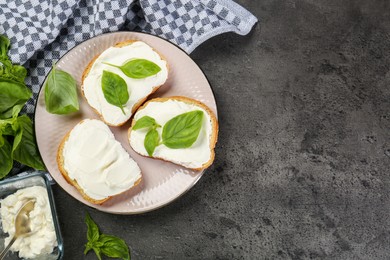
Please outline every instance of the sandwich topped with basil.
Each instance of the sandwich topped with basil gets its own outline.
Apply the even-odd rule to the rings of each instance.
[[[129,142],[134,151],[144,156],[155,158],[171,162],[185,167],[189,169],[198,170],[205,169],[211,165],[214,159],[214,148],[217,142],[218,128],[218,123],[216,117],[209,107],[198,101],[187,97],[179,96],[174,97],[162,98],[157,98],[150,100],[138,109],[133,118],[132,124],[128,134]]]
[[[89,63],[82,76],[82,92],[87,102],[100,116],[105,123],[111,126],[119,126],[124,124],[144,101],[162,85],[166,82],[168,75],[168,66],[166,60],[161,57],[152,47],[141,41],[128,40],[117,44],[109,48],[95,58]]]

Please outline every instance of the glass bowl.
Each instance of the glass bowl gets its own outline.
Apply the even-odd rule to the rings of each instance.
[[[44,255],[40,257],[34,258],[35,259],[41,260],[45,259],[50,260],[62,259],[63,255],[63,243],[58,221],[55,206],[54,200],[49,180],[47,178],[44,173],[38,172],[30,172],[28,173],[21,174],[18,176],[9,178],[4,180],[0,182],[0,198],[1,200],[10,195],[16,192],[17,190],[33,186],[41,186],[46,188],[51,210],[53,222],[55,230],[57,241],[57,246],[53,250],[53,252],[49,255]],[[3,231],[1,219],[0,220],[0,253],[4,248],[4,241],[8,234]],[[5,259],[15,260],[19,259],[18,254],[10,251],[7,254]]]

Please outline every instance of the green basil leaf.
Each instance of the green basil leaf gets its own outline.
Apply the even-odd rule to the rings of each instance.
[[[7,54],[10,44],[10,40],[6,37],[2,35],[0,35],[0,57],[4,57],[8,58]]]
[[[4,178],[11,170],[13,165],[12,152],[12,148],[10,144],[7,140],[6,138],[2,137],[2,145],[0,148],[0,178]]]
[[[86,245],[85,246],[84,255],[86,255],[93,247],[93,243],[89,241],[88,241]]]
[[[39,170],[44,170],[45,168],[37,148],[35,137],[33,132],[33,128],[31,119],[27,115],[22,115],[13,123],[12,127],[16,133],[13,144],[12,153],[13,159],[23,164]]]
[[[45,97],[46,109],[49,113],[56,114],[68,114],[79,110],[79,105],[77,93],[77,87],[75,79],[68,73],[57,69],[54,65],[52,70],[48,76],[45,86]]]
[[[157,74],[161,69],[158,65],[151,61],[144,59],[133,59],[120,66],[118,66],[113,64],[107,63],[102,62],[107,65],[119,68],[125,75],[131,78],[138,79],[142,79]]]
[[[85,222],[87,225],[88,230],[87,231],[87,237],[88,241],[92,243],[93,245],[93,242],[98,241],[99,237],[99,229],[96,223],[93,221],[88,212],[87,213],[85,218]]]
[[[101,253],[100,255],[101,251],[100,248],[94,247],[93,248],[93,249],[98,259],[101,260]]]
[[[23,84],[15,82],[11,80],[4,79],[0,79],[0,114],[2,114],[8,110],[12,109],[14,106],[19,105],[24,105],[27,100],[31,98],[32,94],[31,90],[30,90]],[[8,115],[10,114],[8,111]],[[4,116],[1,117],[4,118]]]
[[[144,116],[136,121],[135,125],[133,126],[132,130],[136,130],[144,128],[155,127],[159,127],[161,126],[157,124],[154,118],[148,116]]]
[[[0,119],[3,119],[16,118],[19,114],[24,105],[25,104],[18,104],[2,113],[1,115],[0,113]]]
[[[170,148],[176,149],[181,148],[187,148],[191,146],[195,142],[198,137],[200,130],[202,126],[203,112],[199,110],[193,111],[181,114],[171,119],[165,124],[163,128],[162,135],[163,144]]]
[[[13,127],[14,123],[17,119],[15,118],[9,118],[11,119],[0,120],[0,132],[2,135],[15,136],[16,132]]]
[[[100,247],[101,253],[102,253],[107,256],[113,258],[120,258],[124,260],[130,260],[130,255],[128,247],[125,242],[125,241],[117,237],[109,235],[102,234],[100,238],[99,237],[99,241],[103,243],[103,247]]]
[[[158,133],[156,129],[153,129],[149,130],[145,137],[144,142],[144,146],[149,156],[152,156],[156,147],[159,145],[159,137]]]
[[[114,73],[104,70],[103,72],[101,85],[102,83],[102,88],[104,96],[108,103],[118,107],[122,110],[123,114],[125,114],[125,112],[123,108],[129,99],[129,94],[127,86],[125,80],[118,75]]]
[[[27,71],[23,66],[17,65],[13,65],[11,69],[11,73],[18,82],[23,83],[24,83],[25,78],[27,75]]]

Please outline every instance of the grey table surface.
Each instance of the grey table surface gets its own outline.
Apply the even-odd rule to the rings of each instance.
[[[93,253],[83,256],[86,239],[85,212],[89,212],[104,233],[113,234],[123,238],[131,248],[132,259],[390,259],[390,1],[382,0],[358,1],[266,0],[258,1],[242,0],[238,2],[255,14],[260,21],[250,34],[244,37],[229,33],[213,38],[202,45],[190,55],[204,71],[212,86],[218,106],[220,129],[215,162],[201,179],[187,194],[168,206],[146,214],[134,216],[111,215],[87,207],[71,197],[58,186],[54,186],[54,193],[65,246],[65,259],[96,259]]]

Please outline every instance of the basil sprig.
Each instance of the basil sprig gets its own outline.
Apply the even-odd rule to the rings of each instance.
[[[19,116],[20,111],[25,104],[32,96],[31,90],[27,88],[24,82],[28,71],[22,66],[13,64],[7,54],[10,43],[9,39],[0,34],[0,179],[5,177],[12,169],[14,160],[39,170],[44,170],[44,165],[38,151],[36,143],[31,119],[25,115]]]
[[[51,72],[48,76],[47,81],[45,85],[45,99],[46,109],[49,113],[56,114],[68,114],[79,110],[79,105],[77,93],[77,85],[75,79],[68,73],[64,71],[57,69],[55,65],[54,65]]]
[[[130,260],[130,253],[128,247],[125,242],[125,241],[117,237],[111,235],[101,234],[97,225],[92,219],[88,213],[86,215],[85,222],[87,225],[87,242],[85,246],[84,254],[86,255],[90,250],[93,250],[97,256],[99,260],[101,260],[101,254],[105,255],[112,258],[120,258],[124,260]]]
[[[129,95],[127,85],[124,79],[117,74],[104,70],[103,72],[102,79],[101,83],[104,96],[108,103],[118,107],[122,110],[123,114],[125,114],[125,112],[123,108],[129,99]]]
[[[161,144],[160,143],[159,144],[160,140],[157,129],[155,128],[161,127],[156,121],[155,119],[149,116],[143,116],[142,118],[138,119],[132,129],[135,130],[146,128],[149,129],[145,137],[144,142],[144,146],[150,157],[151,156],[152,156],[156,147]]]
[[[133,130],[138,130],[144,128],[149,128],[144,140],[144,146],[149,156],[152,156],[157,146],[163,144],[169,148],[174,149],[186,148],[191,147],[198,137],[202,126],[202,122],[204,113],[200,110],[195,110],[193,111],[184,113],[174,117],[165,124],[162,131],[162,138],[161,142],[156,128],[160,127],[152,117],[145,116],[137,120],[136,124],[133,126]]]
[[[120,66],[117,65],[104,62],[102,63],[104,64],[118,68],[127,76],[131,78],[138,79],[142,79],[157,74],[161,69],[158,65],[151,61],[144,59],[133,59]]]

